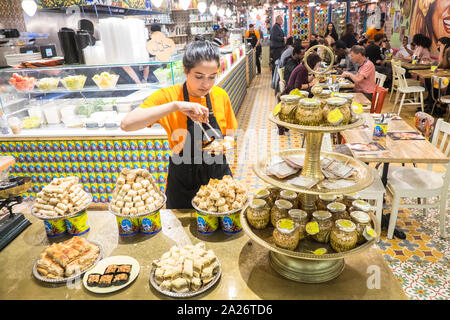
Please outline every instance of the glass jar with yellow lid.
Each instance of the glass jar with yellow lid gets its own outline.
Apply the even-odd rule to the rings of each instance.
[[[352,205],[353,201],[361,199],[357,193],[351,193],[349,194],[344,194],[343,196],[343,200],[342,200],[344,204],[345,204],[347,208],[350,208]]]
[[[320,100],[316,99],[301,99],[296,111],[296,119],[295,123],[300,125],[309,126],[317,126],[321,124],[322,120],[322,113],[321,104]]]
[[[264,229],[268,224],[270,220],[270,209],[267,205],[266,201],[259,199],[253,199],[249,205],[246,213],[247,215],[247,219],[250,225],[256,229]]]
[[[321,105],[322,109],[325,107],[327,103],[326,100],[331,97],[332,92],[330,90],[326,89],[323,89],[319,94],[314,96],[314,97],[319,99],[321,101]]]
[[[296,223],[290,219],[285,218],[277,221],[276,226],[273,232],[273,238],[276,245],[284,249],[291,250],[295,250],[298,245],[300,238],[298,229]]]
[[[354,211],[350,213],[351,219],[354,222],[356,226],[356,230],[358,237],[357,244],[361,244],[365,242],[366,242],[366,238],[363,236],[365,228],[369,226],[370,227],[371,227],[370,222],[370,217],[366,212],[362,211]]]
[[[337,197],[336,195],[328,194],[323,194],[319,195],[317,200],[316,203],[317,210],[327,210],[327,205],[331,203],[336,201]]]
[[[369,212],[371,208],[371,206],[368,202],[358,199],[360,200],[355,200],[352,202],[352,206],[350,207],[349,212],[358,211]]]
[[[332,217],[334,221],[341,219],[350,219],[350,216],[346,210],[346,206],[342,203],[337,202],[333,202],[327,205],[327,210],[331,212],[332,213]]]
[[[356,230],[356,225],[352,221],[344,219],[340,219],[335,222],[335,225],[332,230],[330,234],[330,244],[333,249],[337,252],[343,252],[351,250],[355,248],[357,244],[357,240],[358,238]]]
[[[271,222],[274,227],[276,227],[276,224],[279,219],[287,218],[288,216],[288,211],[292,209],[292,203],[286,200],[277,200],[271,210],[270,215]]]
[[[259,189],[255,191],[254,198],[257,199],[261,199],[265,201],[267,205],[268,209],[269,208],[273,207],[274,201],[272,201],[270,190],[264,188],[263,189]]]
[[[332,214],[328,211],[323,210],[319,210],[312,213],[312,222],[317,222],[319,232],[315,234],[311,235],[313,239],[319,242],[324,243],[328,243],[331,230],[333,226]]]
[[[298,227],[300,241],[306,237],[306,225],[308,222],[308,214],[306,211],[299,209],[292,209],[288,211],[288,215],[290,219],[294,221],[297,225]]]
[[[286,200],[292,203],[293,207],[291,208],[295,209],[298,209],[299,202],[297,193],[293,191],[287,190],[282,190],[280,193],[280,199]]]
[[[295,123],[295,117],[296,109],[297,109],[300,98],[300,96],[296,95],[284,95],[280,97],[281,101],[280,103],[281,109],[279,114],[279,118],[282,122],[283,121],[291,123]]]
[[[339,92],[335,92],[337,93],[333,93],[332,96],[338,98],[342,98],[346,100],[346,105],[351,111],[351,105],[353,101],[354,95],[351,93]]]
[[[341,124],[345,125],[349,123],[351,119],[351,114],[350,109],[346,104],[346,99],[334,97],[326,99],[326,105],[323,110],[323,116],[325,121],[333,125]],[[329,115],[334,109],[338,109],[342,115],[342,121],[339,123],[332,119],[331,116],[329,119]]]

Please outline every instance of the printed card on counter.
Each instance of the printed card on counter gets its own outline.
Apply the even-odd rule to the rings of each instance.
[[[322,168],[322,172],[327,179],[343,178],[347,178],[353,173],[354,169],[353,167],[343,163],[343,162],[334,159],[330,162],[329,163],[329,158],[325,158],[328,160],[322,161],[321,160]]]
[[[295,168],[303,168],[305,159],[304,156],[305,155],[300,155],[294,156],[296,155],[290,155],[292,156],[287,156],[283,157],[283,160],[289,164],[291,166]]]
[[[354,183],[356,182],[349,180],[337,180],[335,181],[324,181],[322,182],[322,186],[327,189],[341,189],[351,187],[356,184]]]
[[[287,181],[290,184],[299,187],[307,188],[311,188],[319,182],[319,179],[315,178],[312,178],[303,176],[299,176],[299,177],[294,178]]]
[[[300,170],[297,168],[293,168],[283,161],[284,162],[274,164],[267,167],[266,168],[266,174],[271,175],[273,175],[280,179],[283,179],[298,172]]]
[[[405,132],[388,132],[387,135],[393,140],[425,140],[425,137],[418,133],[419,132],[411,131],[407,131]]]

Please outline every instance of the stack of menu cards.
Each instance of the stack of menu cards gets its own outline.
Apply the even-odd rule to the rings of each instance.
[[[295,168],[303,168],[305,159],[304,155],[291,155],[289,156],[282,157],[284,158],[282,159],[292,167]]]
[[[277,156],[278,157],[272,157],[267,167],[266,168],[266,174],[271,175],[273,175],[280,179],[283,179],[287,177],[297,173],[300,169],[299,168],[295,168],[291,166],[285,161],[281,158]]]
[[[340,178],[344,179],[347,178],[353,173],[354,169],[353,167],[335,159],[327,158],[326,157],[321,160],[321,166],[322,172],[327,179],[335,179]]]
[[[315,178],[308,177],[302,176],[298,176],[298,177],[288,180],[287,182],[292,185],[299,187],[306,188],[311,188],[319,182],[319,179]]]
[[[380,144],[376,142],[372,142],[368,143],[350,143],[346,145],[350,148],[355,157],[366,157],[373,156],[371,157],[389,156],[391,153],[387,150]]]

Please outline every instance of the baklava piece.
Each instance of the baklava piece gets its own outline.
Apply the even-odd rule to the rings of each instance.
[[[118,267],[116,271],[116,273],[127,273],[128,275],[130,274],[132,269],[132,265],[126,264],[122,265],[118,265]]]
[[[87,285],[90,287],[94,287],[99,285],[100,277],[102,276],[101,274],[93,273],[89,275],[87,281]]]
[[[112,282],[114,275],[105,275],[107,274],[103,275],[100,278],[98,286],[101,287],[110,287],[112,284]]]
[[[104,274],[105,275],[114,275],[117,271],[118,266],[114,264],[115,265],[110,265],[105,269]]]
[[[112,283],[113,285],[117,286],[125,284],[128,280],[129,279],[129,275],[126,273],[119,273],[115,275],[113,280]]]

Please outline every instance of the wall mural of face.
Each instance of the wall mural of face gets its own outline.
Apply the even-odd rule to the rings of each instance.
[[[450,0],[437,0],[434,11],[432,22],[432,28],[438,40],[441,37],[450,35]]]

